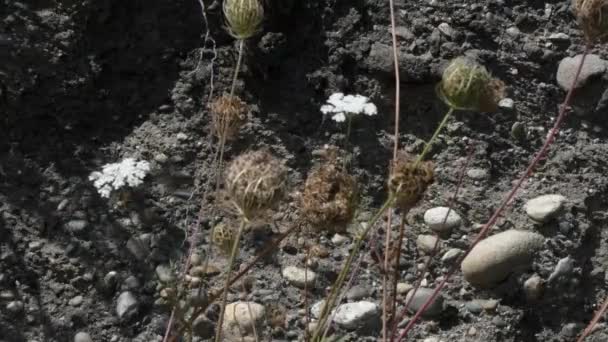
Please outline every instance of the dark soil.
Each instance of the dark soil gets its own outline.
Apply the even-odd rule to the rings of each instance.
[[[198,249],[205,251],[213,225],[231,216],[216,208],[212,195],[203,199],[203,189],[214,182],[213,159],[216,147],[210,131],[207,100],[228,90],[236,58],[235,41],[224,31],[221,7],[206,0],[209,32],[217,47],[207,38],[200,6],[196,0],[99,1],[83,0],[0,0],[0,290],[13,296],[0,298],[0,341],[72,341],[76,332],[87,331],[95,341],[156,341],[164,330],[170,311],[154,304],[158,296],[155,268],[158,264],[179,263],[190,246],[186,237],[203,206]],[[396,0],[401,80],[401,145],[408,151],[419,152],[447,109],[434,94],[442,67],[454,56],[473,56],[506,83],[516,108],[491,114],[458,112],[433,148],[437,179],[422,202],[411,212],[403,254],[403,281],[413,283],[424,257],[415,250],[416,234],[428,233],[421,218],[426,209],[448,203],[471,141],[475,149],[471,166],[490,172],[485,180],[466,178],[455,208],[466,222],[445,241],[446,246],[464,249],[541,144],[565,95],[554,79],[560,59],[582,53],[583,41],[568,1],[470,1]],[[344,128],[324,119],[318,108],[336,91],[369,96],[379,109],[378,116],[356,118],[351,135],[352,170],[357,176],[363,198],[358,220],[366,221],[386,198],[385,179],[392,151],[394,85],[388,0],[350,0],[286,1],[268,0],[263,32],[247,42],[237,92],[251,107],[250,118],[236,140],[228,144],[225,161],[247,150],[265,147],[288,162],[292,192],[298,190],[315,160],[312,153],[326,144],[343,144]],[[569,116],[550,154],[495,229],[538,229],[549,241],[529,272],[514,276],[494,290],[477,290],[456,275],[444,291],[448,307],[441,317],[421,322],[407,340],[417,341],[434,335],[442,341],[572,341],[607,295],[606,270],[608,263],[608,185],[605,111]],[[321,245],[330,255],[317,260],[319,278],[308,303],[314,303],[324,298],[349,250],[350,243],[334,246],[331,233],[320,237],[305,230],[287,239],[272,258],[255,267],[249,275],[255,280],[249,299],[267,305],[272,302],[286,313],[285,328],[265,327],[266,340],[296,340],[304,334],[303,293],[282,279],[281,270],[286,265],[304,266],[305,246]],[[151,161],[153,172],[122,207],[99,196],[87,176],[94,170],[127,157]],[[245,264],[274,235],[296,223],[298,208],[291,195],[273,217],[273,225],[245,234],[239,264]],[[522,209],[526,200],[550,192],[568,197],[567,210],[558,220],[536,228]],[[546,280],[559,260],[569,255],[575,260],[574,273],[558,284],[548,286],[541,301],[527,302],[520,284],[534,273]],[[370,301],[381,302],[381,270],[366,248],[362,269],[354,284],[368,289]],[[119,320],[115,308],[119,293],[130,289],[140,302],[136,316]],[[496,313],[471,314],[464,306],[469,300],[490,298],[501,300]],[[351,341],[376,340],[380,329],[337,333]],[[430,288],[447,269],[438,260],[426,276]],[[602,325],[587,341],[608,341],[608,327]],[[525,127],[527,138],[514,140],[510,129],[517,122]],[[565,32],[570,39],[549,44],[548,35]],[[109,288],[104,279],[111,270],[117,272],[117,285]],[[210,262],[221,270],[226,264],[226,258],[215,254]],[[25,305],[21,312],[7,309],[8,303],[17,300]],[[436,28],[445,21],[455,31],[448,36]],[[147,241],[138,254],[127,241]],[[218,288],[224,279],[221,274],[211,279],[211,287]],[[606,59],[608,53],[603,45],[593,51]],[[370,239],[382,241],[382,227]],[[69,301],[80,294],[83,303],[75,305]],[[228,298],[235,301],[240,295],[236,289]],[[520,31],[517,36],[507,32],[513,26]]]

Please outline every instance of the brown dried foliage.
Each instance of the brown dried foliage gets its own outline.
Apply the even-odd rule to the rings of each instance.
[[[598,42],[603,43],[608,42],[608,0],[573,0],[573,5],[577,19],[582,28],[586,40],[590,43]]]
[[[303,191],[300,197],[301,213],[304,220],[317,230],[326,230],[334,232],[343,231],[348,223],[353,219],[358,202],[358,193],[357,184],[355,178],[344,170],[337,156],[337,148],[331,147],[324,151],[321,162],[310,173],[305,183]]]
[[[241,127],[245,123],[247,108],[247,104],[237,96],[227,95],[227,94],[219,97],[210,104],[210,108],[212,115],[212,124],[215,135],[220,139],[227,140],[235,136]]]
[[[429,185],[434,181],[434,163],[427,161],[416,161],[416,159],[403,151],[394,162],[391,176],[389,178],[389,190],[395,197],[395,206],[406,211],[410,209],[420,201]]]

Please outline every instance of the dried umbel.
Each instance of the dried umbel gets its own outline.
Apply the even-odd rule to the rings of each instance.
[[[259,0],[225,0],[223,7],[224,14],[227,22],[229,33],[235,38],[241,40],[249,38],[258,32],[261,24],[264,18],[264,9]]]
[[[249,220],[261,217],[267,209],[271,208],[283,196],[287,181],[287,169],[283,162],[275,157],[266,150],[259,150],[245,153],[234,159],[228,167],[225,174],[225,182],[226,188],[229,198],[244,219]]]
[[[217,246],[224,254],[229,255],[231,251],[233,245],[235,241],[235,234],[234,229],[227,225],[220,223],[213,228],[212,236],[212,240],[213,244]]]
[[[236,135],[241,127],[245,122],[247,109],[247,104],[237,96],[226,94],[216,99],[210,104],[210,108],[212,115],[212,123],[214,132],[217,137],[225,141]]]
[[[395,201],[396,207],[406,211],[415,206],[422,198],[427,188],[434,180],[434,166],[432,162],[426,161],[416,161],[416,158],[406,153],[402,152],[394,162],[392,172],[388,184],[390,193],[395,196]]]
[[[325,151],[322,162],[315,168],[310,173],[305,183],[303,192],[300,197],[302,217],[312,226],[317,229],[325,229],[334,232],[343,230],[347,224],[352,221],[358,202],[358,195],[357,186],[355,178],[346,172],[337,159],[337,149],[330,148]]]
[[[598,42],[603,43],[608,42],[608,0],[573,0],[573,5],[576,16],[583,30],[586,40],[590,43]]]
[[[487,70],[483,66],[468,58],[460,57],[453,60],[443,72],[442,80],[437,87],[438,96],[449,106],[454,109],[463,110],[469,110],[481,112],[492,112],[498,110],[498,103],[504,96],[504,84],[500,80],[493,78]]]

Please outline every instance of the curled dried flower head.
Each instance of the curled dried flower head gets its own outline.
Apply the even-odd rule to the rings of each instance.
[[[589,43],[594,43],[597,41],[601,43],[608,42],[608,0],[573,0],[573,5],[575,12],[575,14],[583,30],[584,36]]]
[[[219,97],[210,104],[210,108],[212,115],[212,124],[214,132],[218,138],[227,140],[237,134],[240,128],[244,123],[246,118],[247,104],[237,96],[225,94]]]
[[[249,38],[258,32],[261,24],[264,18],[264,9],[259,0],[225,0],[223,7],[224,14],[227,22],[229,33],[235,38],[241,40]]]
[[[250,220],[261,217],[266,210],[271,208],[282,196],[284,192],[287,180],[287,169],[282,161],[278,159],[266,150],[259,150],[245,153],[235,158],[228,167],[225,174],[225,183],[227,192],[230,199],[244,219]]]
[[[417,204],[424,194],[427,188],[434,180],[434,166],[432,162],[424,161],[417,162],[412,156],[403,151],[394,162],[391,176],[389,178],[389,191],[396,196],[396,206],[403,210],[408,210]]]
[[[443,73],[442,80],[437,87],[438,96],[449,106],[454,109],[465,110],[469,110],[481,112],[492,112],[498,110],[498,103],[504,96],[504,84],[499,80],[492,77],[485,67],[470,59],[464,57],[460,57],[452,60]]]
[[[312,227],[320,230],[325,229],[334,232],[341,231],[352,221],[358,202],[358,194],[356,181],[354,177],[346,172],[342,167],[337,157],[338,153],[336,147],[327,147],[322,155],[322,162],[311,171],[305,183],[303,191],[300,197],[301,209],[302,216]]]
[[[220,223],[213,228],[212,234],[212,238],[213,244],[217,246],[224,254],[229,255],[231,251],[233,245],[235,241],[235,234],[234,229],[222,223]]]

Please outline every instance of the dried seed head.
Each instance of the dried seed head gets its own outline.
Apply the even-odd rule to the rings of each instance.
[[[586,40],[590,43],[598,42],[603,43],[608,42],[608,0],[573,0],[573,5],[575,12],[575,14],[582,28]]]
[[[222,223],[220,223],[213,228],[212,234],[212,238],[213,244],[217,246],[224,254],[229,255],[232,249],[232,247],[235,241],[235,234],[234,229]]]
[[[324,153],[322,162],[310,172],[304,186],[304,189],[300,197],[302,217],[314,228],[319,230],[324,229],[334,232],[341,231],[352,221],[358,202],[358,196],[357,185],[354,177],[344,171],[337,157],[337,149],[333,148],[328,148]]]
[[[215,100],[210,104],[210,108],[212,115],[212,122],[214,133],[218,138],[227,140],[237,134],[240,128],[244,123],[246,118],[247,104],[241,100],[238,96],[224,95]]]
[[[434,166],[432,162],[424,161],[416,162],[416,159],[406,153],[402,152],[394,162],[393,166],[392,173],[389,179],[389,191],[396,196],[396,206],[403,210],[408,210],[415,206],[422,197],[427,188],[434,181]]]
[[[460,57],[453,60],[443,72],[442,80],[437,87],[438,96],[451,108],[462,110],[469,110],[481,112],[492,112],[498,110],[498,103],[504,96],[504,84],[500,80],[493,78],[487,70],[483,66],[468,58]]]
[[[228,31],[233,37],[240,40],[249,38],[258,32],[264,17],[264,10],[262,5],[259,0],[225,0],[223,7],[224,14],[228,25]]]
[[[245,219],[250,220],[261,217],[267,209],[270,209],[282,196],[284,192],[287,180],[287,169],[282,161],[278,159],[265,150],[258,150],[245,153],[239,156],[232,161],[228,167],[225,174],[225,179],[226,189],[231,202],[235,205],[239,212]]]

